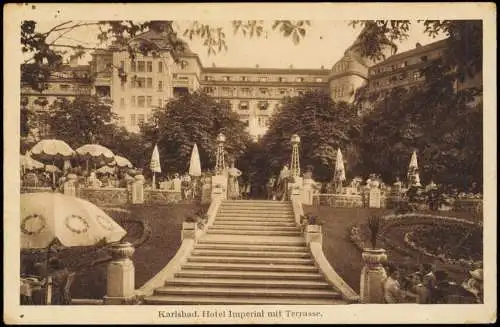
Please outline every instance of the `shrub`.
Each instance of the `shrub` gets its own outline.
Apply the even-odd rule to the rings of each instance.
[[[382,221],[381,217],[377,215],[373,215],[368,218],[368,226],[370,233],[370,242],[372,246],[373,250],[374,249],[376,248],[377,238],[378,238],[381,227]]]

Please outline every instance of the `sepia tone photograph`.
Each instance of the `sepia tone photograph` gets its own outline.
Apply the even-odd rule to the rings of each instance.
[[[95,13],[100,5],[63,5],[26,4],[9,6],[12,23],[3,33],[10,36],[17,58],[7,78],[14,94],[3,115],[14,115],[4,139],[10,159],[3,173],[15,183],[15,207],[9,214],[11,239],[4,239],[4,253],[14,251],[10,300],[15,307],[3,320],[22,324],[34,322],[72,323],[71,318],[36,318],[37,312],[60,312],[67,309],[100,313],[112,307],[116,315],[138,312],[135,321],[159,323],[359,322],[351,311],[377,304],[378,322],[384,322],[384,314],[408,308],[433,312],[453,307],[458,313],[481,308],[483,321],[496,321],[494,293],[486,300],[485,292],[496,289],[495,234],[495,212],[484,198],[496,199],[496,164],[485,159],[492,147],[484,137],[497,131],[484,132],[491,116],[483,105],[487,100],[494,117],[496,86],[485,68],[486,51],[496,58],[496,44],[485,44],[486,24],[491,28],[497,9],[488,3],[473,18],[453,17],[439,20],[410,16],[412,4],[396,19],[357,18],[355,5],[346,5],[346,14],[277,20],[279,9],[270,12],[262,19],[244,19],[245,5],[239,4],[238,15],[221,15],[226,5],[201,5],[191,17],[188,5],[155,5],[179,14],[160,14],[150,5],[101,5],[124,9],[123,20],[110,13]],[[265,11],[265,4],[247,7],[254,13]],[[346,314],[345,320],[336,320],[329,310]],[[382,13],[384,6],[371,4]]]

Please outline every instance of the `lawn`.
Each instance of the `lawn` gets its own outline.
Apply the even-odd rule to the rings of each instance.
[[[325,206],[309,206],[303,205],[304,213],[319,216],[323,226],[323,249],[326,257],[332,266],[337,272],[355,291],[359,293],[360,283],[360,276],[362,265],[362,260],[360,251],[349,238],[349,231],[352,225],[366,223],[367,218],[372,215],[383,215],[393,213],[393,210],[387,209],[351,208],[333,208]],[[419,257],[409,257],[384,245],[383,241],[379,241],[381,247],[386,249],[389,261],[399,264],[405,265],[409,262],[415,264],[419,262],[425,262]],[[466,275],[466,271],[457,270],[454,266],[452,272],[449,267],[441,264],[437,264],[433,259],[425,261],[436,264],[437,268],[447,270],[452,278],[461,281]],[[434,213],[434,214],[451,216],[459,218],[468,218],[470,214],[460,212]]]
[[[181,243],[181,236],[182,222],[184,218],[200,209],[208,209],[206,205],[202,206],[193,204],[176,204],[174,205],[131,205],[118,208],[103,208],[111,217],[127,230],[126,241],[134,242],[143,235],[145,225],[149,225],[150,236],[145,242],[135,249],[133,257],[135,268],[135,285],[137,289],[162,269],[176,253]],[[65,248],[58,254],[64,264],[77,273],[71,288],[72,298],[102,299],[106,292],[106,272],[109,253],[101,248],[83,247],[79,248]],[[22,258],[31,257],[38,261],[45,260],[45,253],[23,253]],[[91,265],[95,260],[102,260],[101,264]],[[145,223],[144,225],[133,221],[139,220]]]

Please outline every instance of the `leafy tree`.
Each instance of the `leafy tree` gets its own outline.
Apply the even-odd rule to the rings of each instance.
[[[115,114],[111,110],[111,106],[103,103],[96,97],[81,96],[72,101],[65,98],[61,98],[54,102],[50,109],[50,116],[49,125],[51,136],[58,139],[61,139],[68,143],[71,147],[75,148],[87,143],[102,143],[105,139],[106,131],[110,128],[115,118]]]
[[[344,102],[334,103],[328,94],[320,91],[313,91],[297,97],[283,99],[282,109],[272,118],[268,132],[261,140],[262,146],[265,150],[264,158],[259,159],[266,162],[261,167],[265,167],[263,174],[268,176],[272,173],[276,174],[284,164],[289,164],[291,157],[291,148],[290,139],[293,134],[297,134],[301,137],[300,152],[301,167],[313,165],[315,178],[324,181],[329,181],[333,176],[334,165],[337,148],[341,148],[348,162],[347,169],[352,171],[357,164],[356,159],[356,150],[352,145],[359,132],[359,118],[350,105]]]
[[[231,110],[229,101],[217,101],[208,95],[200,92],[196,92],[192,94],[187,94],[169,101],[164,108],[157,109],[153,115],[153,121],[142,126],[140,131],[151,147],[148,153],[157,142],[161,158],[162,171],[181,172],[187,171],[192,149],[196,142],[199,151],[202,169],[213,169],[215,165],[216,138],[219,133],[223,133],[226,137],[225,149],[229,157],[237,158],[243,154],[251,140],[249,135],[245,130],[244,124],[239,120],[238,115]]]
[[[365,116],[363,120],[361,138],[361,150],[364,173],[379,172],[388,180],[405,176],[412,150],[418,150],[419,164],[423,180],[428,182],[432,179],[439,183],[448,183],[465,189],[470,182],[482,182],[482,102],[474,102],[475,90],[465,90],[456,92],[453,86],[453,77],[444,74],[442,78],[431,80],[427,83],[409,90],[401,88],[393,89],[390,94],[374,102],[374,110]],[[433,65],[426,74],[437,73]]]
[[[136,167],[142,168],[148,166],[151,156],[152,148],[151,143],[146,141],[141,134],[130,132],[123,127],[112,124],[106,126],[105,130],[102,134],[102,139],[100,144],[110,149],[114,154],[123,156],[129,160]]]

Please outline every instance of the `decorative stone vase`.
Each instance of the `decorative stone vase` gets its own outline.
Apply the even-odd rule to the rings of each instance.
[[[362,303],[384,303],[384,298],[383,283],[387,275],[382,263],[387,261],[386,251],[383,249],[364,248],[362,255],[363,262],[364,264],[361,272],[360,287],[360,297]]]
[[[134,298],[135,284],[135,268],[131,258],[135,250],[130,242],[125,242],[123,243],[113,244],[110,249],[112,260],[108,265],[107,276],[107,291],[104,300],[104,304],[129,304],[133,302]]]

